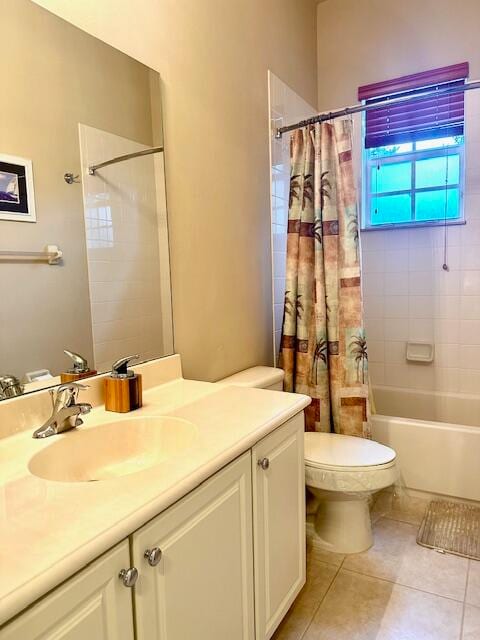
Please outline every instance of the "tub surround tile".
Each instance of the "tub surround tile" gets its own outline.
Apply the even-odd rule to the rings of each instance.
[[[289,136],[284,136],[278,141],[274,136],[274,130],[278,127],[312,116],[317,112],[287,85],[269,70],[268,75],[270,122],[271,196],[271,219],[272,245],[274,254],[273,263],[273,278],[274,304],[279,304],[283,306],[283,299],[285,288],[286,249],[287,241],[288,206],[290,179]],[[278,357],[280,342],[278,323],[274,320],[273,332],[274,344],[274,363]],[[275,310],[273,314],[275,319]]]
[[[391,581],[405,586],[464,602],[468,564],[468,560],[451,555],[438,553],[416,544],[416,535],[418,526],[382,518],[376,523],[374,535],[375,539],[374,546],[366,552],[348,556],[341,567],[367,575]]]
[[[458,602],[377,579],[353,573],[342,568],[320,606],[309,628],[304,636],[304,640],[455,640],[460,636],[462,614],[462,604]]]

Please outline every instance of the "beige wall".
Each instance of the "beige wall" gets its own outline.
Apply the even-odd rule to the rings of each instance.
[[[115,0],[72,2],[61,0],[36,0],[45,6],[160,71],[163,82],[165,140],[175,337],[175,348],[183,357],[185,376],[213,380],[250,365],[273,362],[269,185],[267,69],[271,70],[310,103],[316,103],[316,28],[314,0],[146,0],[134,3]]]
[[[92,345],[82,192],[80,184],[67,185],[62,178],[66,171],[81,173],[78,126],[82,122],[148,144],[152,144],[152,120],[150,110],[150,69],[45,11],[28,0],[6,0],[2,13],[2,47],[9,55],[0,59],[3,92],[0,110],[0,152],[32,159],[35,185],[37,224],[0,221],[0,249],[32,251],[41,250],[48,244],[58,244],[64,253],[63,266],[50,266],[43,264],[1,264],[0,293],[0,373],[12,373],[21,376],[27,371],[48,367],[55,375],[70,363],[62,351],[67,348],[84,354],[92,364]]]
[[[480,3],[476,0],[364,0],[327,0],[318,5],[318,83],[319,107],[322,111],[357,103],[357,87],[361,85],[423,70],[469,60],[471,77],[480,77],[480,52],[479,43]]]

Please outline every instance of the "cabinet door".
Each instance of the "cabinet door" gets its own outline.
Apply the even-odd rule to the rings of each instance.
[[[257,444],[252,451],[254,524],[255,584],[256,635],[257,640],[270,638],[305,582],[305,484],[304,461],[304,420],[303,413],[296,416]]]
[[[251,456],[248,452],[133,535],[133,562],[140,572],[135,592],[137,640],[245,640],[254,638],[251,476]],[[146,550],[161,549],[161,556],[157,565],[151,567],[144,555]]]
[[[7,626],[0,633],[0,640],[134,640],[133,622],[132,590],[123,586],[118,576],[120,571],[130,566],[128,542],[126,540],[49,594]]]

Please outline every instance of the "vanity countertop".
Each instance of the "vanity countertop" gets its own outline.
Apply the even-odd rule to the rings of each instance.
[[[99,482],[61,482],[45,480],[31,474],[27,466],[33,455],[61,438],[70,438],[73,431],[39,441],[32,438],[32,429],[0,440],[0,625],[6,621],[185,495],[287,420],[308,406],[310,399],[302,395],[192,381],[179,378],[145,391],[143,408],[127,414],[107,413],[102,406],[95,408],[85,419],[83,430],[116,420],[120,431],[122,421],[136,417],[159,416],[174,416],[189,420],[197,426],[198,436],[193,446],[173,458],[137,473]]]

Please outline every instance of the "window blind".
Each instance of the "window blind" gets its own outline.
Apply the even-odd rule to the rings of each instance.
[[[387,105],[366,112],[365,148],[369,148],[448,136],[463,135],[464,125],[464,92],[443,96],[429,96],[422,100]],[[369,104],[403,96],[412,96],[430,90],[455,86],[464,84],[469,72],[469,66],[466,62],[359,87],[358,98]]]

